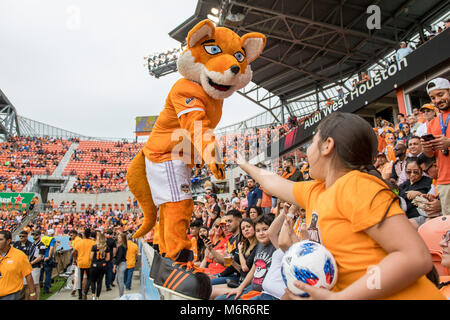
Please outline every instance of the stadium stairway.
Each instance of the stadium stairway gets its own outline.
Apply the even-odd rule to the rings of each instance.
[[[15,241],[16,238],[22,230],[23,228],[27,226],[30,221],[40,213],[40,210],[37,208],[39,207],[35,207],[22,221],[21,223],[12,234],[12,239]]]
[[[77,180],[77,176],[69,176],[68,182],[67,180],[63,193],[68,193],[70,191]]]
[[[59,164],[56,168],[51,176],[52,177],[57,177],[62,176],[62,174],[65,168],[71,159],[72,156],[74,152],[74,150],[76,150],[78,146],[78,143],[74,142],[75,143],[72,143],[70,147],[64,156],[61,160]]]

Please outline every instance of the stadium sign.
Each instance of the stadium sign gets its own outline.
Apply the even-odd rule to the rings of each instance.
[[[150,135],[151,132],[155,124],[158,117],[159,116],[142,116],[140,117],[136,117],[136,131],[135,129],[136,136],[145,136]]]
[[[396,63],[390,65],[387,70],[380,70],[380,74],[375,75],[375,76],[366,82],[361,84],[354,90],[348,93],[344,94],[343,98],[342,98],[335,102],[331,105],[324,108],[317,114],[311,118],[306,120],[303,125],[305,129],[319,122],[324,118],[334,112],[335,112],[344,107],[357,98],[367,93],[368,91],[373,89],[376,90],[376,86],[380,85],[384,81],[396,74],[404,68],[408,67],[408,62],[406,57]],[[366,100],[364,104],[369,104]]]
[[[332,113],[340,111],[342,112],[353,113],[363,108],[367,105],[390,93],[390,92],[407,84],[424,75],[428,72],[433,72],[447,68],[449,63],[448,56],[450,49],[450,30],[445,30],[440,34],[422,45],[403,59],[391,65],[366,82],[358,86],[357,89],[347,93],[331,105],[326,107],[299,126],[292,130],[278,141],[279,149],[274,152],[269,145],[265,156],[269,158],[279,150],[279,154],[281,155],[299,146],[310,139],[314,134],[318,124],[327,116]]]
[[[34,193],[17,193],[5,192],[1,192],[0,195],[0,205],[3,206],[3,203],[7,206],[10,202],[14,207],[16,203],[20,205],[20,206],[25,203],[28,209],[28,207],[31,201],[35,195]]]

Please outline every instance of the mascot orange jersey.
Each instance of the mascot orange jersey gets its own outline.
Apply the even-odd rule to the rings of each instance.
[[[222,114],[222,106],[223,100],[217,100],[208,96],[202,88],[201,85],[186,79],[180,79],[175,84],[170,92],[164,109],[160,114],[146,145],[143,150],[146,158],[155,163],[159,163],[171,160],[182,155],[176,154],[172,155],[172,152],[180,142],[172,137],[173,133],[180,129],[184,129],[193,133],[195,128],[189,127],[197,121],[201,121],[198,124],[203,131],[215,128],[219,122]],[[193,149],[184,150],[183,156],[190,157],[188,166],[193,167],[195,161]],[[205,146],[213,141],[205,139]],[[205,132],[199,132],[200,136],[203,136]]]
[[[265,36],[259,33],[248,33],[241,37],[228,28],[216,27],[208,19],[197,24],[188,34],[186,39],[187,47],[178,59],[178,70],[183,77],[175,83],[169,93],[163,110],[160,114],[145,147],[136,156],[128,168],[127,181],[130,189],[138,201],[144,213],[144,222],[140,229],[135,233],[134,238],[142,237],[154,227],[159,208],[159,218],[158,227],[155,232],[161,255],[177,261],[187,261],[179,255],[191,249],[191,243],[186,235],[193,210],[193,203],[190,187],[190,175],[192,166],[206,164],[217,179],[225,179],[223,164],[217,158],[215,152],[215,139],[212,131],[219,123],[222,113],[223,100],[249,83],[252,77],[252,72],[249,64],[261,54],[266,42]]]

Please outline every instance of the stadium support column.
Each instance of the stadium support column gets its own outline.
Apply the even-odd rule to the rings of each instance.
[[[316,111],[319,111],[320,109],[319,93],[318,89],[319,91],[319,89],[317,85],[316,86],[315,94],[316,100]]]
[[[422,41],[422,43],[425,43],[425,35],[423,30],[423,26],[421,23],[419,26],[418,24],[418,29],[420,37],[420,38]]]
[[[398,108],[400,113],[404,114],[405,116],[408,114],[407,111],[406,101],[403,88],[397,88],[396,91],[397,102]],[[409,107],[408,109],[410,109]]]
[[[285,122],[285,106],[286,100],[281,98],[280,97],[281,107],[281,124],[284,124]]]

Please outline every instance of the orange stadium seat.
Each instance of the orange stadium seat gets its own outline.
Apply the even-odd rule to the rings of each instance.
[[[435,266],[438,272],[441,276],[445,275],[449,275],[449,270],[441,265],[442,253],[442,249],[439,244],[442,238],[446,231],[450,229],[450,216],[441,216],[427,221],[419,227],[418,231],[420,235],[426,244],[432,256],[434,266]]]

